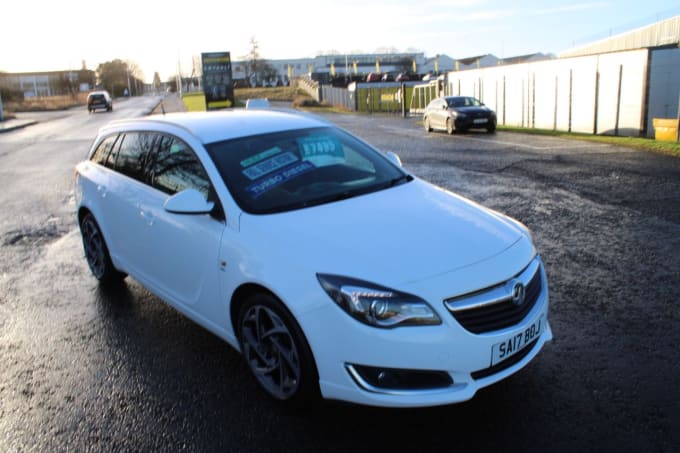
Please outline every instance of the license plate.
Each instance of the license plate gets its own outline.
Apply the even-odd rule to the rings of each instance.
[[[488,122],[488,119],[486,118],[476,118],[478,119],[474,119],[473,122],[475,124],[484,124]]]
[[[492,350],[491,366],[492,366],[516,354],[533,341],[539,337],[542,331],[544,323],[542,315],[539,319],[522,331],[512,336],[508,337],[502,341],[493,345]]]

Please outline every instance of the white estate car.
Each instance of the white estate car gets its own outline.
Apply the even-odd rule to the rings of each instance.
[[[240,351],[261,387],[276,399],[300,402],[317,396],[377,406],[426,406],[469,400],[477,390],[514,374],[535,357],[552,335],[548,320],[548,289],[544,268],[526,228],[514,220],[414,177],[402,169],[395,155],[386,156],[352,135],[314,117],[268,110],[175,114],[114,122],[100,130],[87,159],[76,167],[77,216],[89,268],[101,284],[119,282],[128,274],[172,306]]]

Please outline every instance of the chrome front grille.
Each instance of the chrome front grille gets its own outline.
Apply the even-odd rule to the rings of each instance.
[[[444,300],[446,307],[457,321],[467,330],[476,334],[489,332],[498,330],[518,324],[531,310],[535,305],[541,293],[542,282],[541,261],[537,256],[527,267],[515,277],[496,286],[472,293]]]

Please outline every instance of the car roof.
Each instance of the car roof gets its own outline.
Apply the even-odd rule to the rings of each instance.
[[[254,110],[237,109],[213,112],[203,112],[171,113],[163,115],[156,115],[140,118],[113,121],[99,131],[105,133],[108,129],[127,130],[161,130],[162,125],[183,128],[202,143],[211,143],[236,138],[273,132],[318,127],[329,126],[329,124],[321,119],[304,113],[272,110]]]

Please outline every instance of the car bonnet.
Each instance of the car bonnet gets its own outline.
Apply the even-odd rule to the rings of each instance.
[[[253,243],[266,243],[266,252],[273,266],[286,266],[295,261],[295,268],[307,268],[313,272],[339,274],[387,284],[402,285],[477,264],[500,254],[522,240],[530,244],[530,238],[522,228],[494,212],[456,195],[417,179],[411,183],[342,201],[279,214],[261,215],[244,214],[241,220],[241,232]]]

